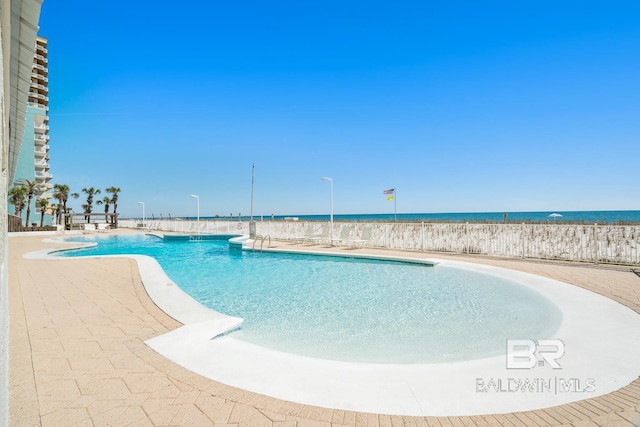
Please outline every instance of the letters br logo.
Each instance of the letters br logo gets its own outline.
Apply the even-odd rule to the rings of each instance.
[[[558,361],[564,356],[565,348],[563,341],[558,339],[538,340],[525,339],[523,340],[513,340],[507,339],[506,364],[506,369],[532,369],[537,366],[542,367],[547,365],[554,369],[562,369]]]

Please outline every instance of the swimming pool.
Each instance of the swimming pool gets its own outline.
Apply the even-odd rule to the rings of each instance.
[[[86,236],[69,239],[86,243],[97,242],[97,246],[79,251],[67,252],[63,256],[83,255],[142,254],[155,257],[170,278],[200,303],[218,312],[245,319],[242,328],[231,333],[234,338],[275,350],[316,358],[353,362],[415,364],[465,361],[503,354],[506,340],[516,338],[549,338],[557,330],[562,319],[561,311],[543,295],[512,280],[459,268],[354,258],[292,254],[257,253],[232,249],[225,240],[191,242],[187,240],[166,241],[154,236]]]
[[[497,355],[468,360],[434,363],[366,363],[306,356],[273,349],[238,338],[237,328],[242,319],[223,315],[203,306],[174,284],[178,277],[169,277],[155,258],[142,255],[129,255],[135,260],[147,294],[164,312],[181,322],[183,326],[145,340],[146,346],[164,357],[199,375],[231,386],[284,400],[328,408],[384,414],[426,416],[459,416],[526,411],[548,407],[604,395],[635,381],[640,373],[640,316],[630,308],[583,288],[538,275],[489,265],[448,259],[432,260],[439,264],[433,271],[444,271],[444,266],[507,280],[545,297],[562,313],[559,327],[551,337],[564,341],[565,350],[559,370],[540,362],[530,369],[513,369],[508,367],[508,350],[504,347]],[[151,239],[149,253],[160,258],[159,252],[168,250],[187,278],[193,269],[179,254],[179,247]],[[220,261],[221,265],[235,261],[269,259],[262,254],[230,250]],[[292,248],[285,242],[276,242],[270,250],[281,256],[293,250],[315,251],[319,255],[325,248]],[[69,261],[68,255],[58,258],[48,249],[25,254],[30,259],[55,259],[62,263]],[[106,253],[107,243],[119,240],[97,240],[94,236],[77,239],[89,243],[102,242],[97,248],[77,255]],[[381,257],[396,256],[408,261],[422,258],[422,254],[373,251]],[[551,384],[551,388],[501,389],[500,384],[533,384]],[[206,244],[194,243],[203,254],[214,247]],[[355,252],[341,249],[328,249],[341,256]],[[191,254],[198,266],[204,263],[202,257]],[[537,336],[509,338],[536,340]],[[555,268],[528,268],[548,272]],[[127,252],[142,252],[140,248],[129,248]],[[371,340],[384,348],[377,336]],[[595,384],[586,390],[577,385]],[[431,268],[419,267],[424,272]]]

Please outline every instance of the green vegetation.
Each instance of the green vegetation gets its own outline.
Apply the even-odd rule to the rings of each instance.
[[[69,185],[65,184],[54,184],[52,197],[58,200],[58,204],[50,203],[48,199],[43,197],[36,200],[36,204],[40,212],[40,228],[48,228],[43,226],[45,213],[49,210],[55,216],[54,224],[64,224],[66,228],[70,225],[67,215],[72,212],[71,208],[67,206],[70,198],[79,198],[79,193],[75,192],[71,192]],[[16,183],[8,192],[9,201],[14,207],[15,216],[21,217],[24,209],[27,208],[24,228],[28,228],[31,215],[31,204],[34,198],[40,189],[39,184],[34,180],[25,179]],[[113,206],[113,225],[117,227],[117,205],[118,195],[122,190],[118,187],[112,186],[104,190],[112,196],[106,196],[101,200],[96,201],[96,205],[104,205],[105,222],[109,222],[109,208]],[[86,203],[82,205],[83,213],[87,214],[86,219],[89,224],[93,207],[94,197],[103,191],[93,187],[86,187],[81,190],[87,195]]]

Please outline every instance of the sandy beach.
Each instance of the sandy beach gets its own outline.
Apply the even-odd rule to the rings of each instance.
[[[22,255],[33,251],[63,247],[65,243],[46,243],[43,236],[11,236],[9,240],[10,370],[10,425],[98,425],[341,426],[372,425],[497,426],[562,425],[583,426],[640,425],[640,380],[604,396],[540,410],[507,414],[461,417],[407,417],[329,409],[289,402],[237,389],[197,375],[155,353],[143,341],[179,328],[181,324],[162,312],[148,296],[142,284],[136,261],[126,258],[42,260],[26,259]],[[628,267],[611,265],[605,266],[538,261],[527,261],[456,255],[438,254],[433,257],[490,265],[535,274],[573,284],[607,297],[640,313],[640,278]],[[344,251],[409,256],[418,256],[415,252],[351,248]],[[282,241],[271,241],[272,245],[292,250],[309,248]],[[134,231],[120,229],[118,233],[130,233]]]

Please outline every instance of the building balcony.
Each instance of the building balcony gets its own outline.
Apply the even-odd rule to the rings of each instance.
[[[50,164],[49,166],[48,162],[39,160],[34,163],[35,165],[36,170],[45,171],[45,172],[50,169]]]
[[[34,54],[34,63],[42,66],[47,67],[48,65],[48,60],[44,56],[36,54],[35,56]]]
[[[34,128],[36,132],[40,133],[44,133],[48,131],[50,126],[43,124],[39,125],[35,125]]]
[[[32,89],[37,89],[48,93],[48,87],[44,85],[38,83],[34,83],[32,82],[30,86],[31,86]]]
[[[29,100],[28,105],[32,107],[43,109],[46,112],[44,113],[48,113],[49,109],[49,107],[48,106],[34,100]]]
[[[41,146],[46,145],[50,138],[49,135],[43,134],[41,135],[37,135],[34,137],[34,141],[37,146]]]
[[[29,96],[36,99],[48,102],[49,98],[46,95],[34,92],[29,92]]]
[[[49,100],[47,96],[42,96],[38,97],[38,96],[31,95],[29,101],[35,104],[34,106],[42,108],[46,108]]]
[[[31,77],[33,79],[46,83],[48,83],[48,77],[45,76],[41,74],[34,72],[32,72]]]
[[[52,179],[54,177],[48,172],[37,171],[35,174],[35,177],[37,181],[38,179],[43,180],[44,178],[45,182],[46,182]]]
[[[48,68],[42,65],[38,64],[34,64],[33,67],[33,68],[37,69],[46,74],[48,74]]]

